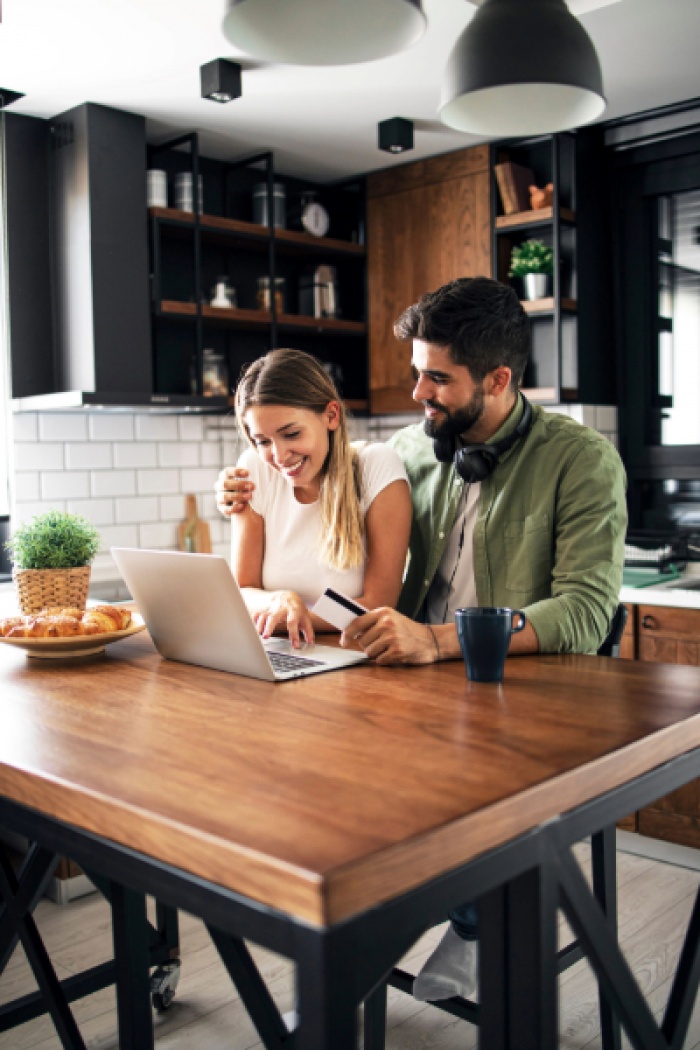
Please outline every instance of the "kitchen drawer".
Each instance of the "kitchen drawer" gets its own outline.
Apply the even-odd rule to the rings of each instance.
[[[664,662],[697,666],[700,665],[700,610],[644,605],[640,605],[637,610],[638,624],[638,659],[649,662]]]

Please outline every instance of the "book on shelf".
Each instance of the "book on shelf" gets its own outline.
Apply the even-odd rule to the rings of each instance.
[[[494,166],[504,214],[508,215],[531,210],[529,186],[534,183],[534,177],[531,169],[513,162],[504,162]]]

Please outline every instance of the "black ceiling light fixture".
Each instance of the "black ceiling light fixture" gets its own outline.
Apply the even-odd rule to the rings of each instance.
[[[462,131],[498,137],[523,136],[556,132],[588,123],[598,118],[605,108],[600,62],[588,33],[568,9],[564,0],[484,0],[453,48],[446,68],[439,115],[445,124]]]
[[[396,117],[379,122],[378,127],[378,145],[380,149],[396,154],[412,149],[414,145],[414,126],[411,120],[400,117]]]
[[[403,50],[415,43],[425,30],[426,22],[420,0],[283,0],[228,0],[228,10],[223,22],[223,32],[228,40],[243,51],[261,60],[284,64],[311,65],[343,65],[382,58]]]
[[[24,93],[21,93],[0,87],[0,109],[3,109],[15,102],[20,98],[25,97]]]
[[[241,71],[241,64],[227,59],[217,59],[200,66],[201,97],[220,103],[226,103],[242,96]]]

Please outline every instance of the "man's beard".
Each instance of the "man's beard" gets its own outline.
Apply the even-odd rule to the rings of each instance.
[[[427,436],[435,440],[445,449],[449,446],[453,449],[460,434],[466,434],[479,420],[482,416],[484,411],[484,399],[483,388],[480,384],[475,390],[471,398],[467,404],[452,412],[435,402],[429,401],[423,402],[428,406],[439,409],[446,417],[441,421],[437,418],[424,420],[424,430]]]

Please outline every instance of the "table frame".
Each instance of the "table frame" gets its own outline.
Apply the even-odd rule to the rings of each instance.
[[[121,1050],[153,1050],[153,1034],[149,994],[145,894],[152,894],[164,904],[189,911],[204,920],[267,1050],[356,1050],[358,1005],[367,999],[367,1050],[371,1050],[382,1010],[374,992],[386,980],[394,964],[426,929],[443,921],[448,910],[466,899],[478,900],[481,919],[481,1001],[478,1010],[480,1044],[493,1050],[557,1050],[557,1006],[556,909],[561,905],[596,974],[605,998],[621,1021],[634,1047],[644,1050],[681,1050],[700,979],[700,891],[693,912],[662,1026],[657,1025],[618,946],[616,938],[570,852],[573,844],[700,775],[699,747],[480,856],[406,894],[329,927],[316,927],[162,862],[0,796],[0,824],[42,845],[38,848],[68,855],[88,870],[108,872],[114,891],[119,1038]],[[289,1034],[242,940],[252,940],[295,961],[301,1028]],[[30,929],[28,904],[37,891],[28,882],[27,870],[35,870],[36,860],[28,861],[18,887],[0,886],[0,920],[10,923],[23,940]],[[59,1030],[64,1046],[73,1047]]]

